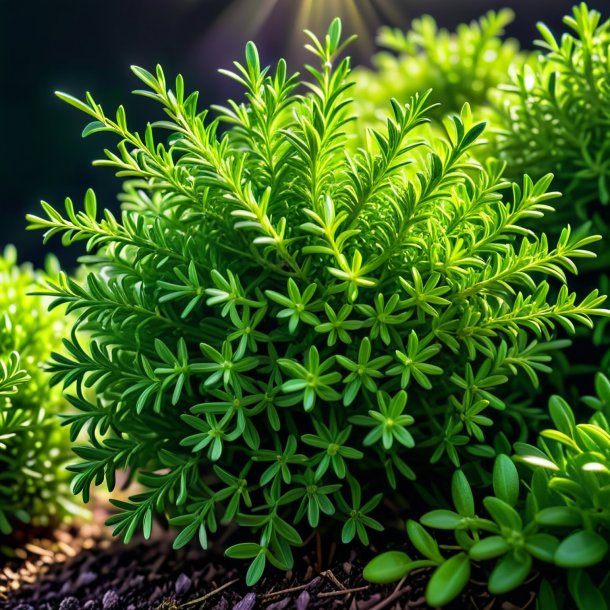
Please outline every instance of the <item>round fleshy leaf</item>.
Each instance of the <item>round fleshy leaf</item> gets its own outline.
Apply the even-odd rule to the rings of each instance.
[[[438,509],[429,512],[423,515],[420,520],[423,525],[438,529],[444,529],[449,530],[457,528],[462,523],[462,517],[453,511],[442,509]]]
[[[535,558],[548,563],[552,563],[554,559],[554,556],[559,544],[559,540],[555,537],[549,534],[543,533],[538,533],[528,537],[525,544],[525,549]]]
[[[511,549],[510,545],[500,536],[490,536],[479,541],[472,546],[469,552],[471,558],[477,561],[482,561],[495,558],[505,554]]]
[[[555,552],[554,561],[559,566],[569,568],[582,568],[594,565],[602,561],[608,550],[608,544],[605,539],[593,532],[583,530],[572,534],[562,541]]]
[[[514,553],[509,553],[499,560],[490,576],[488,585],[490,593],[497,594],[502,594],[510,591],[521,585],[531,571],[532,563],[532,557],[528,554],[524,554],[522,560],[517,559]]]
[[[462,591],[469,581],[470,577],[470,559],[466,553],[459,553],[446,561],[436,569],[429,581],[427,586],[425,595],[427,603],[433,607],[441,607],[447,604],[456,598]]]
[[[397,581],[406,576],[412,567],[412,561],[407,554],[399,551],[389,551],[379,555],[369,562],[364,569],[363,576],[369,582],[381,584],[389,583]]]
[[[555,527],[571,527],[573,528],[582,526],[582,518],[580,512],[575,508],[564,506],[565,507],[560,506],[556,507],[551,507],[543,509],[537,512],[535,516],[536,522],[541,525]]]

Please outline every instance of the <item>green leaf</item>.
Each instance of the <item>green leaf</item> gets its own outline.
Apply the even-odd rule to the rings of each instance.
[[[197,532],[199,525],[198,520],[192,520],[190,524],[181,531],[176,537],[173,543],[173,548],[178,549],[182,548],[188,544],[194,537]]]
[[[610,600],[605,599],[601,591],[595,587],[588,573],[584,569],[568,570],[568,588],[572,596],[576,602],[579,610],[608,610],[608,604]]]
[[[574,415],[567,402],[559,396],[554,395],[549,401],[549,409],[552,420],[558,430],[570,438],[574,438],[576,426]]]
[[[549,534],[543,533],[537,533],[527,537],[525,544],[525,549],[535,558],[548,563],[552,563],[554,560],[554,556],[559,544],[559,540],[555,537]]]
[[[417,522],[413,520],[408,520],[406,527],[409,538],[417,550],[423,555],[435,563],[440,564],[445,561],[439,550],[438,544],[430,534]]]
[[[377,556],[366,565],[363,572],[364,579],[370,582],[382,584],[393,582],[399,580],[408,574],[411,568],[412,561],[407,554],[397,551],[388,551]]]
[[[438,509],[436,510],[430,511],[422,516],[420,520],[422,524],[428,527],[449,530],[455,529],[462,524],[462,517],[458,514],[452,511],[444,509]]]
[[[515,465],[511,459],[507,455],[499,454],[494,464],[493,475],[493,484],[494,494],[509,505],[513,507],[515,506],[519,496],[519,476]]]
[[[453,502],[459,514],[464,517],[473,517],[475,513],[474,499],[470,485],[464,473],[460,470],[456,470],[452,478],[452,494]]]
[[[554,561],[559,566],[567,568],[582,568],[591,566],[601,562],[604,558],[608,550],[608,542],[598,534],[583,529],[582,531],[574,532],[561,542],[555,552]]]
[[[541,582],[536,602],[536,610],[560,610],[555,594],[555,590],[548,580],[544,579]]]
[[[258,556],[261,548],[259,544],[253,543],[240,543],[229,547],[225,552],[225,556],[236,559],[244,559],[253,558]]]
[[[260,552],[251,563],[246,574],[246,582],[247,586],[252,586],[256,584],[260,579],[263,575],[266,563],[266,556],[264,552]]]
[[[441,607],[453,601],[462,591],[468,583],[470,578],[470,561],[467,553],[460,553],[447,560],[436,569],[432,575],[427,585],[425,595],[427,603],[431,606],[436,607]]]
[[[523,554],[519,560],[514,552],[506,555],[498,561],[489,578],[489,591],[494,594],[498,595],[506,593],[520,586],[529,574],[532,568],[532,557],[528,554]]]
[[[486,124],[485,122],[481,122],[476,125],[469,130],[464,137],[462,143],[464,147],[469,146],[476,141],[483,132],[485,130]]]
[[[495,497],[486,497],[483,501],[485,507],[496,523],[502,527],[506,527],[515,531],[521,531],[522,527],[522,519],[514,508],[500,499]]]
[[[470,557],[476,561],[482,561],[495,558],[505,554],[511,550],[511,546],[500,536],[490,536],[475,543],[469,550]]]
[[[574,507],[562,506],[555,506],[542,509],[535,514],[535,519],[537,523],[544,526],[559,527],[566,527],[574,528],[582,526],[582,517],[580,512]]]

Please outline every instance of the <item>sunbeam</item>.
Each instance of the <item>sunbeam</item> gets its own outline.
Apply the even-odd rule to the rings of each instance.
[[[358,38],[351,52],[362,58],[368,58],[374,49],[376,31],[380,25],[397,25],[406,23],[406,3],[396,0],[236,0],[228,5],[212,28],[212,36],[216,42],[221,41],[222,46],[226,47],[229,40],[239,48],[246,39],[256,39],[264,36],[272,39],[277,50],[290,59],[298,59],[302,57],[301,53],[303,38],[302,31],[307,29],[321,35],[334,17],[341,17],[345,34],[356,34]]]

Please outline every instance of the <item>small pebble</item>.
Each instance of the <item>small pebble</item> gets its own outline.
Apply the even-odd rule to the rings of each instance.
[[[299,595],[296,601],[296,610],[305,610],[308,608],[311,597],[308,591],[304,589]]]
[[[256,603],[256,595],[254,592],[250,592],[240,601],[234,605],[232,610],[251,610],[255,607]]]
[[[228,610],[229,606],[227,599],[223,596],[219,602],[214,606],[213,610]]]
[[[20,604],[13,609],[15,610],[35,610],[34,607],[28,604]]]
[[[120,603],[119,597],[115,590],[111,589],[106,592],[103,597],[102,604],[103,610],[119,610],[119,601]]]
[[[90,600],[86,602],[85,603],[83,607],[83,610],[100,610],[101,606],[97,600]]]
[[[78,599],[74,597],[67,597],[62,600],[59,607],[59,610],[81,610],[81,605]]]
[[[81,573],[80,573],[76,582],[76,587],[86,586],[90,584],[96,580],[98,576],[95,572],[86,571]]]
[[[185,594],[191,588],[192,584],[192,580],[185,574],[181,573],[178,577],[175,584],[175,592],[177,596],[181,596]]]

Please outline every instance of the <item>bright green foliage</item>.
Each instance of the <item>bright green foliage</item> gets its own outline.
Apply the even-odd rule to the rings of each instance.
[[[566,32],[553,33],[543,24],[537,25],[542,39],[535,44],[542,50],[525,66],[511,70],[510,77],[494,98],[496,130],[490,139],[489,152],[507,161],[510,172],[517,174],[526,168],[535,177],[551,172],[555,174],[554,185],[563,192],[554,222],[548,225],[548,232],[557,234],[565,222],[590,223],[594,231],[606,236],[610,234],[609,194],[610,158],[610,20],[604,20],[599,12],[590,9],[583,3],[574,8],[571,15],[565,16]],[[589,276],[588,285],[598,285],[605,294],[608,289],[607,270],[610,264],[610,249],[602,244],[599,258],[582,266],[582,271],[597,272],[595,277]],[[599,324],[593,341],[609,350],[600,367],[606,371],[610,360],[610,338],[606,324]]]
[[[601,563],[607,566],[610,543],[610,380],[600,373],[596,378],[597,396],[582,399],[595,412],[586,423],[577,424],[573,411],[565,401],[556,395],[550,399],[549,408],[554,428],[541,431],[537,447],[517,442],[515,459],[534,468],[533,476],[525,487],[520,484],[518,472],[512,460],[502,453],[496,459],[492,480],[493,495],[483,499],[484,518],[476,512],[473,493],[463,472],[458,469],[453,476],[452,497],[455,510],[437,509],[424,514],[419,521],[428,528],[453,531],[459,552],[448,558],[442,556],[433,537],[416,521],[408,521],[407,530],[411,543],[425,559],[413,561],[405,553],[381,554],[365,568],[365,577],[374,582],[388,582],[383,575],[390,572],[393,580],[398,580],[414,569],[425,566],[438,566],[427,585],[426,597],[430,606],[440,606],[457,597],[469,580],[469,563],[489,564],[489,591],[500,595],[520,586],[533,569],[536,561],[550,563],[568,570],[568,589],[580,610],[596,609],[607,610],[610,606],[606,593],[610,588],[610,573],[597,583],[593,573],[584,570]],[[543,581],[540,594],[540,609],[555,608],[555,598]]]
[[[38,288],[43,277],[48,278],[58,273],[51,260],[46,273],[37,272],[27,265],[17,266],[15,249],[7,248],[0,260],[0,533],[9,534],[17,525],[27,523],[37,526],[55,523],[79,510],[72,502],[65,465],[71,456],[69,432],[61,427],[57,414],[66,408],[59,388],[51,389],[41,367],[53,351],[59,348],[66,329],[66,320],[61,309],[48,313],[49,299],[30,294]]]
[[[468,157],[485,127],[455,115],[448,135],[416,158],[413,151],[424,144],[411,133],[427,119],[427,95],[414,95],[406,106],[394,101],[384,129],[373,134],[375,144],[347,154],[344,128],[356,111],[348,98],[349,60],[340,60],[340,23],[334,20],[323,42],[312,36],[309,47],[320,67],[308,66],[310,94],[295,93],[299,78],[288,75],[283,60],[273,70],[260,68],[256,47],[248,43],[245,64],[229,75],[246,88],[246,103],[230,102],[213,117],[197,108],[197,94],[185,95],[181,76],[169,90],[163,71],[133,70],[147,88],[139,93],[161,104],[168,118],[147,127],[143,136],[129,130],[122,106],[111,119],[88,93],[85,102],[61,93],[60,97],[94,119],[83,132],[108,131],[119,136],[118,152],[106,151],[105,164],[126,179],[120,219],[105,210],[99,218],[94,193],[88,192],[81,212],[67,199],[64,213],[43,202],[44,217],[29,216],[31,227],[62,236],[64,245],[84,239],[90,252],[82,282],[63,276],[47,283],[47,293],[78,316],[64,355],[56,355],[51,365],[54,383],[64,383],[80,413],[70,418],[74,434],[86,429],[89,443],[76,446],[73,490],[88,499],[91,486],[106,482],[112,490],[118,469],[130,469],[144,488],[127,502],[114,502],[119,511],[109,522],[128,540],[139,528],[149,535],[154,514],[166,515],[181,531],[175,542],[179,547],[196,535],[203,546],[220,521],[236,521],[246,541],[231,547],[226,554],[252,560],[247,580],[255,583],[268,563],[287,570],[293,563],[292,548],[323,516],[339,520],[343,540],[367,542],[370,532],[382,528],[376,516],[384,472],[391,486],[402,491],[428,461],[458,466],[471,455],[493,457],[495,438],[504,434],[516,441],[527,427],[531,396],[554,351],[564,343],[554,337],[562,327],[572,333],[575,323],[591,326],[592,315],[608,315],[596,290],[580,300],[568,289],[566,273],[576,272],[575,259],[592,257],[587,247],[599,238],[565,229],[554,244],[524,225],[552,211],[549,177],[512,184],[503,180],[501,164],[478,165]],[[168,139],[156,137],[162,129],[171,132]]]
[[[511,70],[511,84],[501,87],[504,92],[497,105],[501,130],[494,143],[502,158],[506,158],[513,169],[525,168],[535,176],[542,176],[551,170],[557,177],[556,186],[563,191],[565,217],[573,218],[575,214],[582,220],[597,219],[596,227],[606,235],[610,224],[606,207],[589,205],[598,202],[606,206],[610,203],[610,140],[608,127],[610,120],[610,20],[602,21],[600,13],[590,9],[583,3],[573,9],[573,14],[563,19],[569,30],[558,38],[542,23],[537,27],[543,39],[536,44],[543,50],[531,64]]]
[[[380,31],[379,43],[399,55],[383,52],[374,57],[375,69],[357,69],[355,92],[362,122],[358,122],[357,139],[361,140],[362,126],[378,126],[385,115],[390,97],[405,101],[416,92],[433,88],[429,100],[440,104],[436,111],[440,115],[458,112],[464,103],[469,103],[475,116],[483,118],[493,127],[486,135],[491,147],[484,150],[486,155],[493,154],[508,162],[508,177],[517,178],[527,171],[535,180],[550,172],[556,176],[555,186],[565,195],[561,213],[556,219],[558,227],[575,218],[595,221],[596,230],[606,235],[610,225],[606,207],[610,202],[610,142],[608,126],[610,119],[610,21],[602,19],[601,14],[582,3],[563,19],[568,29],[559,37],[543,24],[537,25],[542,38],[535,43],[540,52],[529,54],[519,53],[515,41],[500,39],[504,27],[513,18],[510,11],[490,12],[477,22],[460,25],[454,35],[438,28],[431,17],[426,16],[414,21],[411,30],[406,33],[386,28]]]
[[[490,118],[487,108],[490,90],[506,80],[510,65],[521,66],[525,61],[525,55],[519,52],[516,40],[501,39],[505,26],[513,20],[512,12],[506,9],[498,12],[490,11],[477,21],[460,25],[454,33],[438,27],[434,19],[427,15],[414,20],[408,32],[386,27],[380,29],[377,42],[388,51],[380,52],[373,57],[374,69],[357,68],[354,73],[356,84],[354,91],[358,113],[356,136],[360,139],[364,126],[378,127],[384,124],[390,99],[395,98],[404,103],[416,93],[432,89],[429,101],[440,105],[432,112],[439,118],[447,114],[458,112],[465,103],[470,103],[479,118]]]

